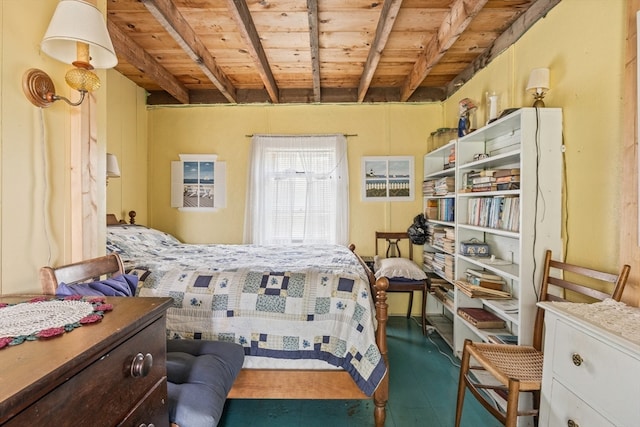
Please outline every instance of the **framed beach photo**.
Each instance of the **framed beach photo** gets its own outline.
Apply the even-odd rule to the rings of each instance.
[[[362,173],[362,185],[361,192],[363,201],[414,201],[414,156],[371,156],[362,158],[361,175]]]
[[[184,210],[211,210],[226,206],[226,181],[225,163],[217,161],[217,155],[198,155],[180,154],[180,161],[172,161],[172,185],[171,206]]]

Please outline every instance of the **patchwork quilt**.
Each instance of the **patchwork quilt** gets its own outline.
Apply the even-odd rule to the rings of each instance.
[[[243,345],[246,355],[285,359],[308,359],[321,360],[347,371],[365,394],[371,395],[386,373],[386,367],[375,343],[375,311],[367,276],[354,254],[348,248],[339,245],[285,246],[183,244],[172,236],[143,226],[119,225],[107,227],[107,250],[120,254],[128,273],[140,276],[137,296],[171,296],[174,302],[167,314],[168,338],[232,341]]]

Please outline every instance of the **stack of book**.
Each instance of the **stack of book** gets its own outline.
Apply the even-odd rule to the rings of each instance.
[[[505,280],[501,276],[490,273],[484,271],[471,269],[466,269],[466,276],[467,282],[474,286],[478,286],[495,290],[502,290],[504,285],[506,285]]]
[[[435,193],[435,184],[436,180],[424,180],[423,183],[422,187],[423,195],[426,196],[433,196]]]
[[[520,188],[520,168],[514,168],[512,169],[502,169],[496,170],[493,176],[495,179],[496,188],[498,191],[509,190],[516,190]]]
[[[479,329],[500,329],[505,327],[505,322],[495,314],[483,308],[459,307],[457,312],[459,316],[474,326]]]
[[[493,176],[496,170],[483,170],[479,171],[472,171],[467,173],[465,181],[465,192],[472,192],[495,191],[497,188],[495,182],[496,178]]]
[[[455,192],[455,177],[442,177],[444,178],[437,179],[434,184],[435,195],[441,196],[449,194]]]
[[[436,220],[438,219],[439,212],[439,207],[438,200],[436,199],[428,199],[426,202],[425,210],[424,214],[427,219]]]
[[[469,282],[461,280],[455,280],[454,284],[461,292],[471,298],[496,299],[511,299],[511,294],[505,291],[492,289],[470,284]]]
[[[427,239],[426,243],[431,246],[438,247],[438,245],[436,242],[446,235],[446,227],[436,224],[432,223],[428,223],[426,229],[427,227]],[[428,217],[426,218],[435,219]]]
[[[451,227],[447,227],[445,230],[445,235],[442,241],[442,249],[446,252],[451,254],[455,253],[455,229]]]
[[[433,261],[434,253],[432,252],[424,251],[423,254],[423,270],[428,273],[434,272],[433,271]]]

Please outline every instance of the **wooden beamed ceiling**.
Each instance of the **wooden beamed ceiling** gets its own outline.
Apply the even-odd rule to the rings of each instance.
[[[508,47],[561,0],[330,0],[107,0],[108,27],[119,61],[116,70],[149,92],[148,104],[254,103],[415,102],[444,100]]]

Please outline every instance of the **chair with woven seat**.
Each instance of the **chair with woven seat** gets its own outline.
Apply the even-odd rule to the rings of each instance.
[[[407,232],[376,232],[375,235],[376,240],[375,244],[374,273],[377,278],[385,276],[389,281],[387,292],[400,292],[409,293],[409,299],[407,315],[410,319],[413,305],[413,295],[414,291],[422,291],[421,324],[423,334],[426,334],[427,328],[425,315],[427,294],[429,286],[429,278],[426,274],[413,260],[413,244],[410,240]],[[401,240],[406,240],[408,247],[408,258],[403,258],[401,253],[400,244]],[[379,243],[383,241],[387,243],[387,248],[382,259],[379,254]]]
[[[542,376],[543,357],[542,346],[544,309],[537,307],[534,328],[533,342],[531,346],[474,342],[467,339],[464,344],[460,371],[455,420],[455,427],[460,426],[466,387],[470,390],[472,395],[496,418],[506,427],[515,427],[519,416],[533,416],[537,424]],[[631,268],[625,264],[618,274],[614,274],[553,260],[551,251],[546,251],[542,281],[539,293],[539,301],[567,301],[567,295],[571,294],[570,299],[574,300],[576,295],[583,295],[580,301],[593,302],[611,298],[620,301]],[[520,392],[532,392],[531,409],[520,410],[519,406]],[[594,289],[593,285],[601,285],[613,288],[610,294]],[[496,404],[496,395],[507,401],[503,408]]]

